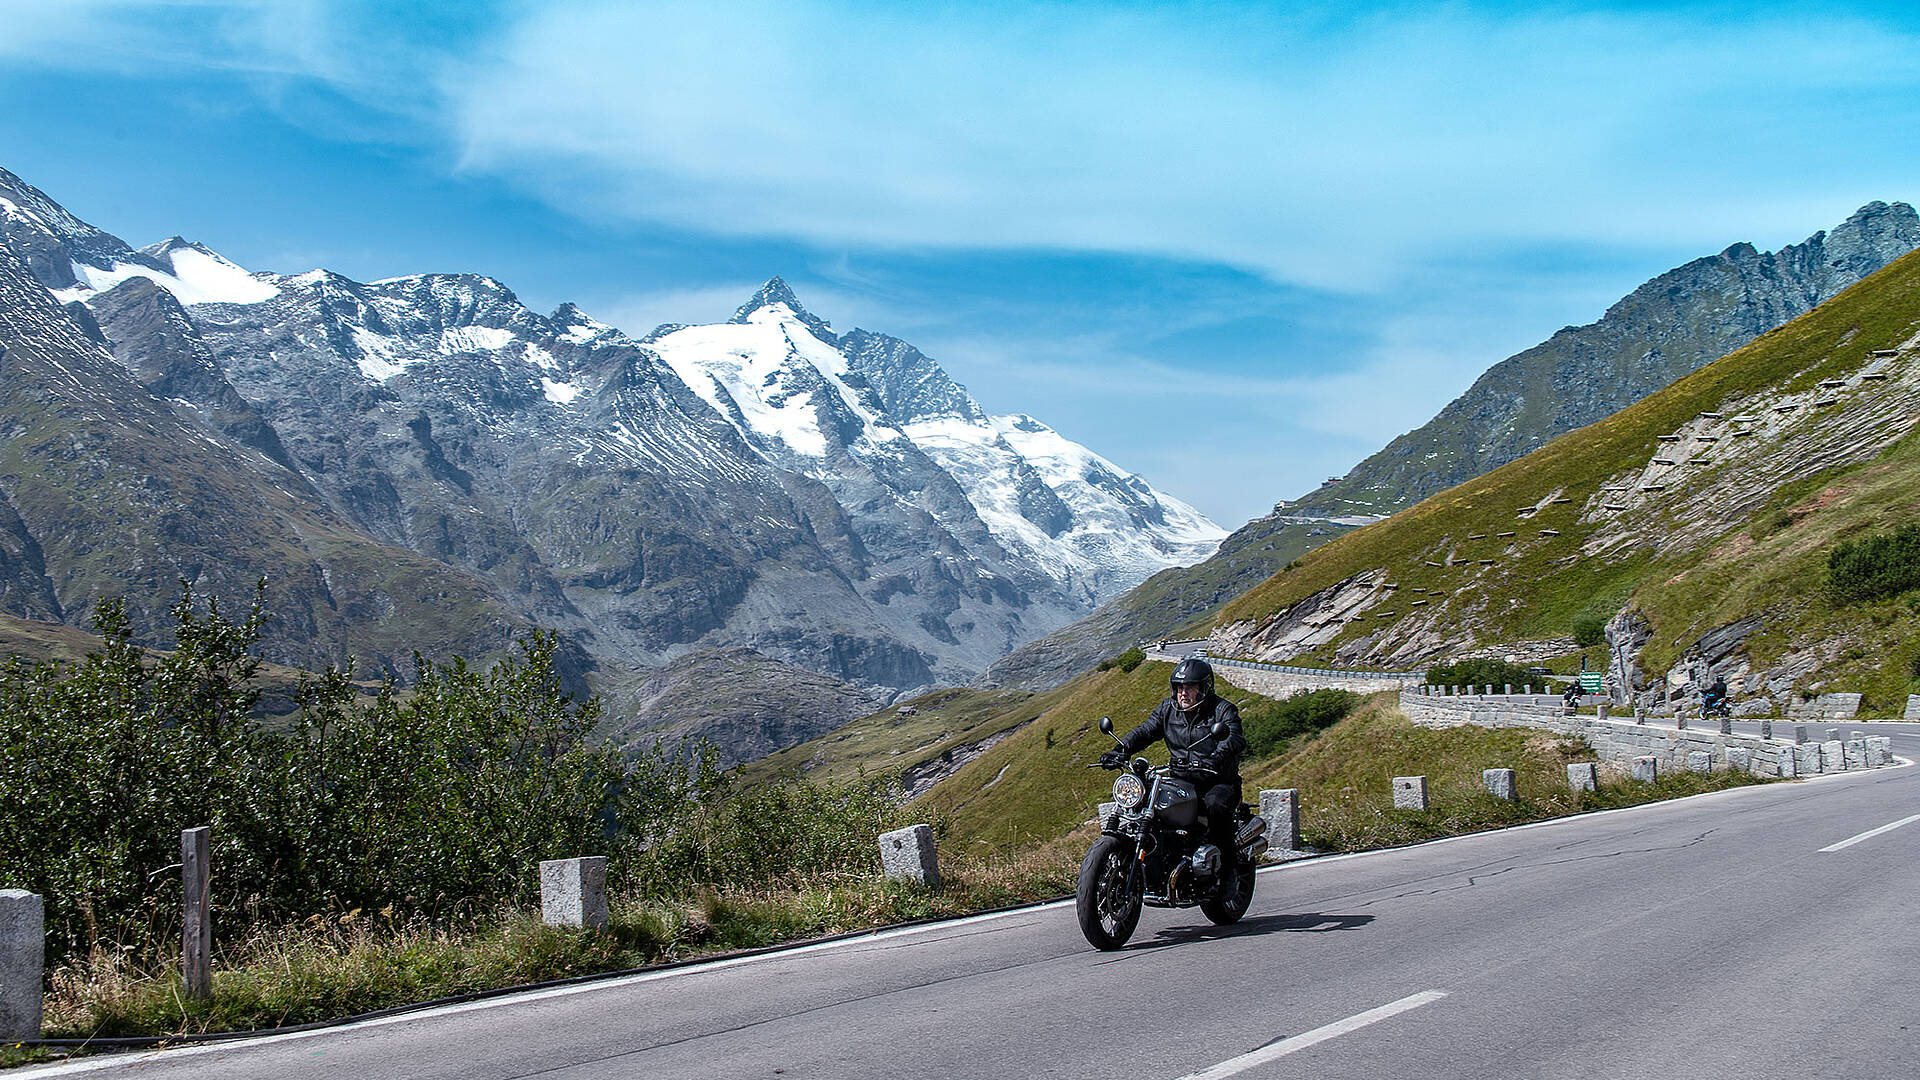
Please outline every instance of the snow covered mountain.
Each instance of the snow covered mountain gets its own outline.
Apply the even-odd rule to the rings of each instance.
[[[1204,559],[1224,534],[1206,518],[1026,415],[991,417],[933,361],[903,341],[858,329],[838,335],[775,278],[723,325],[662,327],[637,340],[567,305],[542,316],[494,279],[464,274],[420,275],[363,283],[321,270],[290,276],[248,272],[205,247],[177,238],[138,250],[74,217],[49,198],[0,169],[0,249],[49,294],[43,302],[128,369],[155,404],[256,464],[279,490],[385,548],[413,553],[485,586],[501,627],[529,622],[561,629],[608,684],[626,684],[706,649],[807,668],[879,693],[967,680],[1015,646],[1075,619],[1162,568]],[[65,618],[83,618],[85,603],[56,551],[42,573]],[[373,602],[345,618],[377,622],[398,609]],[[419,626],[421,651],[435,652],[431,626]],[[220,557],[217,544],[182,565]],[[388,654],[361,659],[391,668]]]

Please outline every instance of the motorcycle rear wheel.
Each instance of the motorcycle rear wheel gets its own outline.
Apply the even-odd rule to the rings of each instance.
[[[1201,910],[1215,925],[1228,925],[1238,922],[1249,908],[1254,889],[1255,879],[1254,868],[1245,866],[1235,866],[1231,871],[1231,879],[1223,883],[1213,897],[1202,902]]]
[[[1134,889],[1128,890],[1128,876],[1134,853],[1133,845],[1113,836],[1102,836],[1090,849],[1083,860],[1076,889],[1076,911],[1082,931],[1089,943],[1102,951],[1121,948],[1135,930],[1142,908],[1143,895],[1136,881]]]

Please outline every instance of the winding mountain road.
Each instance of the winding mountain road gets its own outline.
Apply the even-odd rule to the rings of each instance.
[[[991,1077],[1263,1078],[1696,1077],[1911,1077],[1920,1071],[1920,769],[1904,766],[1749,788],[1388,851],[1292,863],[1263,873],[1250,915],[1237,927],[1212,928],[1194,911],[1148,911],[1130,947],[1104,955],[1083,944],[1070,905],[1054,905],[642,976],[478,1002],[338,1029],[20,1070],[21,1078],[88,1073],[104,1078],[419,1078],[585,1080],[618,1077],[838,1078]],[[1903,757],[1920,757],[1920,727],[1880,725]]]

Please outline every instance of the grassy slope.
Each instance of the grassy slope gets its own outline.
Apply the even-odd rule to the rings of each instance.
[[[980,684],[1049,690],[1092,667],[1097,662],[1142,640],[1175,636],[1177,629],[1208,617],[1245,590],[1258,584],[1304,553],[1349,530],[1350,526],[1282,521],[1265,517],[1244,525],[1225,540],[1216,554],[1200,564],[1163,570],[1089,616],[1013,651],[990,669]]]
[[[951,748],[978,741],[1038,716],[1053,695],[1038,695],[1016,690],[985,691],[950,689],[927,694],[854,721],[820,737],[744,765],[740,773],[751,782],[787,773],[799,773],[810,779],[847,780],[862,775],[873,777],[898,777],[903,769],[929,762]],[[902,709],[912,709],[913,715],[902,715]]]
[[[1781,490],[1773,502],[1703,547],[1656,557],[1650,545],[1632,544],[1603,557],[1580,557],[1582,542],[1601,526],[1577,521],[1583,506],[1610,477],[1636,470],[1650,458],[1660,435],[1725,402],[1771,387],[1794,393],[1861,366],[1871,350],[1892,347],[1912,335],[1920,315],[1920,253],[1903,258],[1824,306],[1611,417],[1557,439],[1539,451],[1323,546],[1187,631],[1201,633],[1234,620],[1260,620],[1357,572],[1384,566],[1408,598],[1421,590],[1480,623],[1482,640],[1527,640],[1564,635],[1579,614],[1609,615],[1630,600],[1652,619],[1657,632],[1643,659],[1648,670],[1659,672],[1701,633],[1761,609],[1770,609],[1768,632],[1775,644],[1755,643],[1756,653],[1821,633],[1864,633],[1874,643],[1900,636],[1868,630],[1894,621],[1887,609],[1834,613],[1801,598],[1818,583],[1825,552],[1834,540],[1871,524],[1911,518],[1920,486],[1920,454],[1909,439],[1871,465],[1840,469]],[[1868,661],[1838,673],[1835,684],[1885,693],[1906,682]],[[1558,491],[1573,500],[1521,520],[1515,512]],[[1425,566],[1452,554],[1456,566]],[[1901,640],[1902,658],[1920,649]],[[1793,522],[1769,534],[1771,521]]]

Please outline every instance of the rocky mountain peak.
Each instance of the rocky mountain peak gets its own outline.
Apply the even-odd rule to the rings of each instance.
[[[830,344],[838,344],[838,339],[827,322],[814,315],[803,306],[794,292],[781,277],[775,276],[764,285],[728,320],[730,324],[746,324],[755,313],[767,309],[783,306],[818,338]]]

